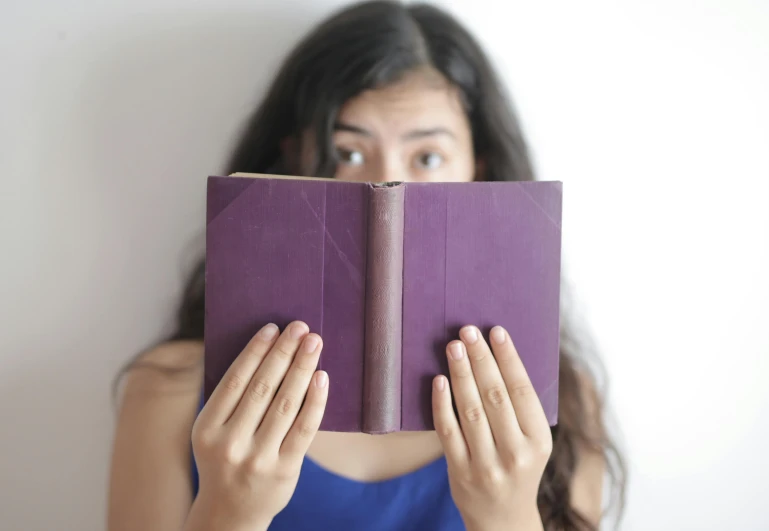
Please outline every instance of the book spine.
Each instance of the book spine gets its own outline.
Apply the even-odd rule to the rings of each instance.
[[[369,194],[368,239],[366,277],[365,333],[363,419],[363,431],[367,433],[387,433],[401,429],[401,370],[402,314],[403,242],[404,218],[404,185],[400,183],[390,183],[383,185],[371,185]]]

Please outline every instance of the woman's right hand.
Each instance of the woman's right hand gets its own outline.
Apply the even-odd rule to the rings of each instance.
[[[230,367],[196,419],[192,433],[193,450],[200,476],[199,492],[190,511],[185,527],[186,531],[231,531],[267,529],[272,520],[288,503],[295,489],[303,459],[319,427],[325,408],[328,392],[328,378],[325,372],[316,370],[322,346],[321,337],[309,332],[307,325],[301,322],[293,322],[279,335],[276,325],[268,325],[258,332]]]

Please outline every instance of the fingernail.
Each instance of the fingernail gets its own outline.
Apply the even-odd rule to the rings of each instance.
[[[470,344],[474,344],[478,339],[478,335],[475,327],[469,326],[462,329],[460,333],[461,338],[466,342]]]
[[[302,322],[297,322],[292,324],[290,334],[293,339],[298,340],[302,338],[309,330],[306,324]]]
[[[319,388],[325,388],[328,382],[328,377],[326,372],[322,371],[319,371],[315,379],[316,385]]]
[[[439,391],[443,391],[445,388],[445,381],[446,381],[445,377],[441,376],[440,376],[435,379],[434,385],[435,383],[435,389]]]
[[[305,351],[311,353],[315,351],[319,343],[318,336],[310,335],[305,338],[304,343],[304,347]]]
[[[265,340],[270,340],[274,338],[278,331],[278,327],[275,324],[269,323],[262,328],[259,333],[261,338]]]
[[[449,347],[449,352],[451,356],[454,360],[461,360],[463,356],[463,348],[462,344],[458,342],[453,342]]]
[[[504,343],[506,339],[506,334],[503,328],[499,326],[495,326],[490,332],[490,336],[493,342],[500,344]]]

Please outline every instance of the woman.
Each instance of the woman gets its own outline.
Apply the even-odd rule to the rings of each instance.
[[[117,430],[111,474],[109,525],[111,530],[370,529],[595,529],[601,518],[604,473],[608,470],[621,500],[624,486],[623,468],[612,466],[616,452],[605,431],[593,377],[585,370],[578,370],[565,329],[561,355],[559,427],[550,429],[509,336],[497,327],[487,340],[469,325],[447,347],[451,378],[435,377],[433,396],[436,431],[374,435],[317,432],[329,385],[339,384],[332,376],[315,370],[323,339],[298,321],[281,331],[269,325],[254,337],[201,411],[204,268],[201,263],[188,283],[174,337],[129,364]],[[373,1],[345,9],[318,26],[287,58],[263,101],[247,125],[226,169],[230,172],[281,173],[366,181],[532,180],[534,176],[520,128],[493,71],[478,44],[454,19],[434,7]],[[453,395],[461,415],[457,419],[450,404]]]

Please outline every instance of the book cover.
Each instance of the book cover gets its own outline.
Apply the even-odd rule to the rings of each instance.
[[[209,177],[207,191],[205,357],[204,393],[206,400],[228,368],[256,332],[269,321],[283,328],[292,320],[302,320],[325,341],[318,367],[329,373],[329,397],[321,429],[331,431],[382,433],[404,430],[432,430],[431,383],[435,374],[448,374],[445,347],[463,325],[477,324],[486,337],[491,326],[501,325],[510,332],[551,425],[557,422],[558,390],[562,183],[556,182],[385,183],[377,184],[310,178],[237,174]]]

